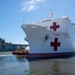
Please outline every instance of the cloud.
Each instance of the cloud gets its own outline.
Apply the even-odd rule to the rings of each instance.
[[[30,1],[25,1],[21,3],[22,8],[21,11],[30,11],[37,10],[39,8],[39,4],[43,2],[45,2],[45,0],[28,0]]]

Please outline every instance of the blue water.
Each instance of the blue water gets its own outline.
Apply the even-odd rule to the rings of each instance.
[[[65,58],[59,58],[51,59],[47,59],[43,60],[45,59],[42,60],[30,61],[23,56],[18,56],[12,55],[12,52],[0,52],[0,75],[75,75],[75,57]]]

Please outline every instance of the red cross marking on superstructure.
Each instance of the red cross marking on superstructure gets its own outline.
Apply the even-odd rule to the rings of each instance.
[[[57,25],[56,26],[56,22],[53,22],[53,26],[50,26],[50,29],[54,29],[52,30],[57,31],[55,30],[61,26]]]
[[[60,46],[60,42],[58,42],[58,38],[55,38],[53,43],[52,41],[50,45],[53,46],[54,46],[54,51],[57,51],[57,47]]]

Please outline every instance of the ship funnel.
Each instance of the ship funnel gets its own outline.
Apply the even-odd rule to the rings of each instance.
[[[66,16],[62,16],[62,18],[69,18]]]

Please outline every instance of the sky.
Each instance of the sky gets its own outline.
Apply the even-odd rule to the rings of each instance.
[[[59,17],[57,18],[61,18],[63,16],[68,16],[69,19],[73,21],[71,22],[75,22],[75,0],[0,0],[0,38],[6,39],[4,40],[7,42],[11,42],[17,44],[24,44],[28,43],[23,39],[27,36],[26,35],[22,29],[21,26],[23,24],[23,20],[25,24],[28,24],[34,22],[38,22],[42,20],[40,19],[44,19],[47,15],[48,17],[49,10],[51,9],[53,13],[53,17],[55,18]]]

